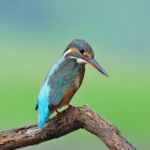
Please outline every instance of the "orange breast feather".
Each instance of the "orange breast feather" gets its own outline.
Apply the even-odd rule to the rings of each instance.
[[[73,86],[67,89],[67,90],[64,95],[64,98],[61,103],[61,106],[68,105],[71,99],[76,92],[79,88],[82,82],[84,74],[84,70],[83,73],[82,71],[76,79]]]

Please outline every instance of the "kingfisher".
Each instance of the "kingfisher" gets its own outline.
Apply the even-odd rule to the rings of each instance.
[[[59,62],[53,66],[51,70],[48,73],[43,83],[38,97],[38,101],[35,109],[38,110],[38,128],[44,128],[45,123],[47,122],[50,115],[54,112],[59,113],[58,109],[62,107],[63,106],[68,105],[70,108],[70,101],[81,85],[84,77],[85,71],[85,64],[89,64],[95,68],[104,75],[108,77],[108,74],[96,60],[94,56],[94,53],[92,48],[87,42],[82,39],[73,39],[66,48],[63,53],[63,56]]]

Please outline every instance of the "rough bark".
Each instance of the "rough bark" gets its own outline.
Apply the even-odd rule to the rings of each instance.
[[[0,132],[0,150],[11,150],[32,145],[38,144],[42,142],[61,137],[62,136],[79,129],[82,128],[93,134],[94,134],[102,140],[110,150],[136,150],[136,149],[133,145],[128,142],[126,138],[123,137],[116,127],[111,124],[98,114],[88,107],[87,106],[83,106],[78,108],[74,107],[69,108],[60,113],[58,116],[56,116],[47,122],[46,127],[42,129],[38,129],[36,125],[25,126],[23,127],[6,131]]]

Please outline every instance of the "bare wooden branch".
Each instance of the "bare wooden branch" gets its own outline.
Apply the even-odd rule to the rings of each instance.
[[[110,150],[136,150],[136,148],[128,142],[126,138],[123,137],[116,127],[115,127],[87,106],[83,106],[78,108],[72,107],[67,109],[62,112],[61,112],[59,116],[56,116],[50,120],[49,121],[44,129],[38,129],[36,125],[32,125],[6,131],[0,132],[0,150],[11,150],[32,145],[38,144],[42,142],[57,138],[79,129],[83,128],[93,134],[94,134],[102,140]]]

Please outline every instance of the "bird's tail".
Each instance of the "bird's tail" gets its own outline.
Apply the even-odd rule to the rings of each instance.
[[[38,128],[44,128],[44,126],[47,121],[49,117],[49,113],[50,113],[48,110],[47,112],[40,114],[42,113],[39,113],[38,126]]]

